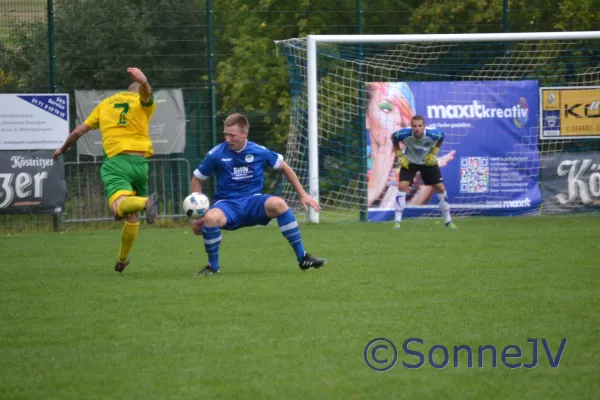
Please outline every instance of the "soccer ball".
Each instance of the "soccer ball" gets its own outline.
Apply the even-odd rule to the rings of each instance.
[[[210,205],[210,202],[207,196],[201,193],[192,193],[186,197],[183,202],[183,211],[189,218],[196,219],[204,217],[204,216]]]

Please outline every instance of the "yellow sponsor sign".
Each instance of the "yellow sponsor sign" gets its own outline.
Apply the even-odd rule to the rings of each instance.
[[[600,87],[556,87],[554,88],[540,88],[540,117],[541,139],[569,138],[587,138],[600,137]]]

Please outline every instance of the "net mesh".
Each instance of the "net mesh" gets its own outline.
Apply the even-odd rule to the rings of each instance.
[[[510,82],[533,81],[539,88],[600,86],[600,39],[550,41],[376,44],[317,44],[318,153],[320,203],[324,206],[319,220],[384,220],[393,218],[398,173],[389,138],[394,130],[410,126],[410,117],[421,109],[427,124],[448,131],[439,156],[442,174],[446,179],[453,216],[480,214],[519,198],[519,191],[539,190],[538,183],[558,153],[598,151],[598,125],[591,125],[587,137],[574,139],[566,136],[540,140],[540,118],[532,118],[540,104],[513,104],[503,116],[522,129],[508,140],[500,122],[485,133],[489,144],[506,141],[506,145],[490,150],[491,157],[478,157],[474,154],[456,153],[474,145],[474,127],[460,117],[461,106],[470,105],[490,112],[497,104],[476,102],[479,95],[474,82],[487,85],[494,99],[503,99],[515,94]],[[308,188],[308,126],[307,41],[305,37],[277,42],[287,61],[292,98],[290,127],[285,159],[297,173],[303,185]],[[409,195],[407,216],[434,217],[440,216],[436,196],[416,176]],[[454,82],[443,95],[448,104],[460,107],[441,109],[425,108],[426,98],[416,98],[409,88],[425,82]],[[542,202],[537,207],[514,203],[514,214],[549,213],[558,211]],[[383,93],[394,116],[378,117],[369,112],[372,102],[380,100]],[[282,195],[294,209],[301,210],[301,205],[291,185],[285,181],[281,184]],[[591,107],[588,121],[600,114]],[[375,211],[384,211],[378,218],[371,218]],[[429,89],[429,98],[440,97]]]

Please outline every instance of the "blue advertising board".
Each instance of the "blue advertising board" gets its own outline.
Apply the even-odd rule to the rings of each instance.
[[[502,215],[534,214],[542,202],[538,181],[540,166],[538,148],[539,126],[539,93],[537,80],[517,81],[405,82],[377,82],[367,84],[367,110],[366,114],[368,169],[368,209],[369,221],[385,221],[393,219],[398,170],[390,138],[394,131],[410,126],[410,117],[421,114],[425,119],[426,126],[444,131],[445,137],[438,159],[453,214]],[[420,216],[438,211],[438,200],[430,187],[424,185],[416,178],[408,195],[404,216]]]

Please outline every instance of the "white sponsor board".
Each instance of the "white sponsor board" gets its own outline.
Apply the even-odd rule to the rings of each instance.
[[[67,94],[0,94],[0,150],[42,150],[55,149],[61,146],[69,133],[69,98]]]

